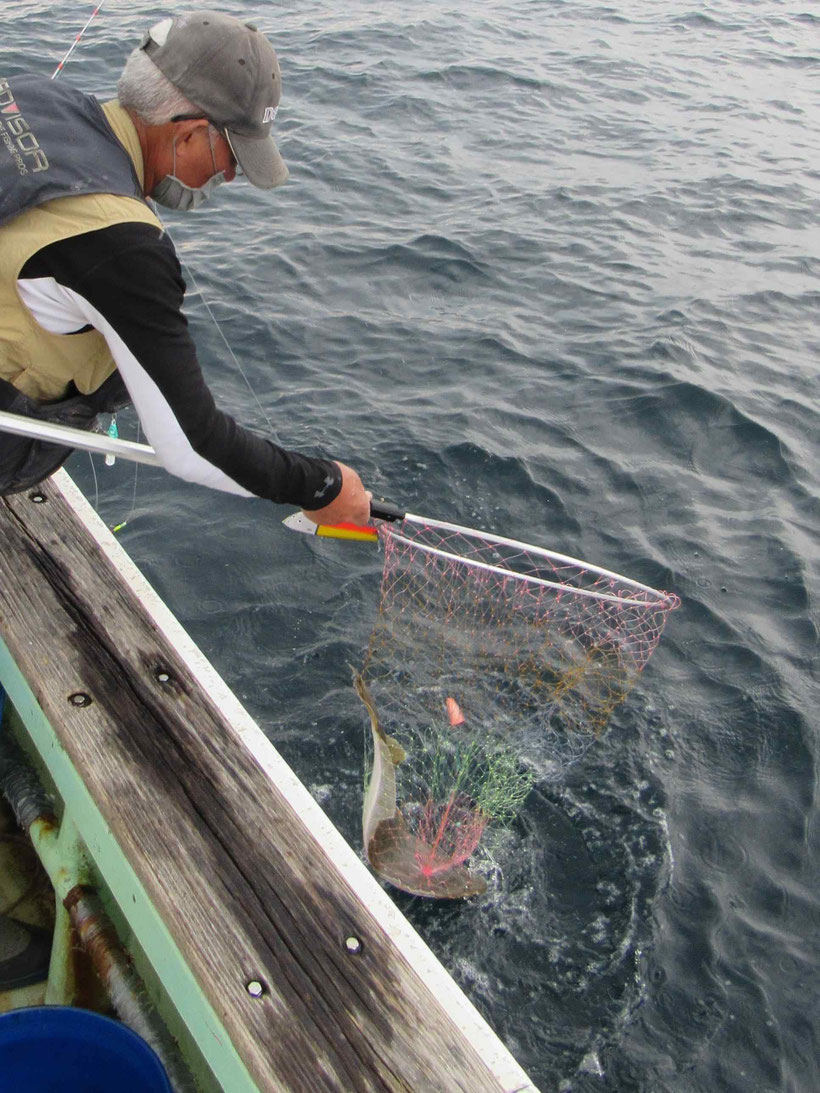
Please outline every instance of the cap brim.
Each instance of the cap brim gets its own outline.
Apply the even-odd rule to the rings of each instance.
[[[253,138],[241,135],[229,130],[228,135],[231,148],[240,167],[250,183],[257,188],[271,189],[284,183],[289,176],[289,172],[271,136],[260,138]]]

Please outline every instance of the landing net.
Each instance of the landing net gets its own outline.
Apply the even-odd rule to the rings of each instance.
[[[385,555],[379,616],[357,687],[372,719],[363,816],[365,850],[374,869],[397,887],[419,895],[448,898],[478,894],[486,885],[467,865],[491,825],[508,823],[520,809],[536,776],[556,775],[581,755],[604,729],[613,710],[624,701],[659,640],[669,611],[680,604],[676,597],[583,562],[550,551],[441,522],[414,520],[381,527]]]

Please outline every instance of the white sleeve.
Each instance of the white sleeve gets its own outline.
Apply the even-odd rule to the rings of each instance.
[[[195,452],[162,392],[105,317],[78,292],[59,284],[52,276],[18,280],[18,289],[21,299],[37,322],[51,333],[70,334],[89,324],[102,334],[132,399],[146,437],[167,471],[187,481],[247,497],[255,496],[212,464]]]

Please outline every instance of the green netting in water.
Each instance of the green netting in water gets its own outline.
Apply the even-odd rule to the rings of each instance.
[[[563,555],[447,524],[414,520],[381,528],[385,557],[379,616],[356,688],[371,717],[363,823],[364,847],[374,870],[404,891],[436,898],[459,898],[481,893],[486,883],[468,865],[491,825],[508,823],[522,806],[536,773],[548,763],[558,771],[581,755],[604,728],[613,709],[623,701],[658,642],[668,612],[679,604],[677,598]]]

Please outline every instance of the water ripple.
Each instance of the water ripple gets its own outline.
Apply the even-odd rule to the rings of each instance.
[[[680,593],[684,605],[610,731],[560,783],[540,786],[500,852],[497,886],[486,901],[461,907],[399,902],[544,1089],[673,1092],[820,1089],[816,1044],[818,883],[816,788],[820,491],[817,402],[820,146],[817,123],[818,17],[810,7],[716,0],[703,4],[515,0],[318,3],[276,8],[227,0],[224,8],[268,29],[280,52],[285,90],[276,130],[292,181],[271,195],[232,184],[193,217],[167,217],[178,246],[216,310],[263,406],[261,411],[233,370],[196,291],[189,295],[189,319],[208,378],[223,406],[289,445],[345,457],[379,493],[422,511],[530,539]],[[354,545],[308,543],[279,529],[278,511],[182,486],[146,469],[119,467],[100,471],[100,509],[112,524],[135,508],[120,538],[355,846],[359,842],[363,724],[348,682],[378,610],[379,555]],[[5,5],[6,72],[50,71],[78,30],[75,6],[13,0]],[[101,14],[63,77],[103,96],[112,94],[126,43],[136,43],[159,9],[139,1]],[[76,459],[71,469],[93,497],[88,458]]]

